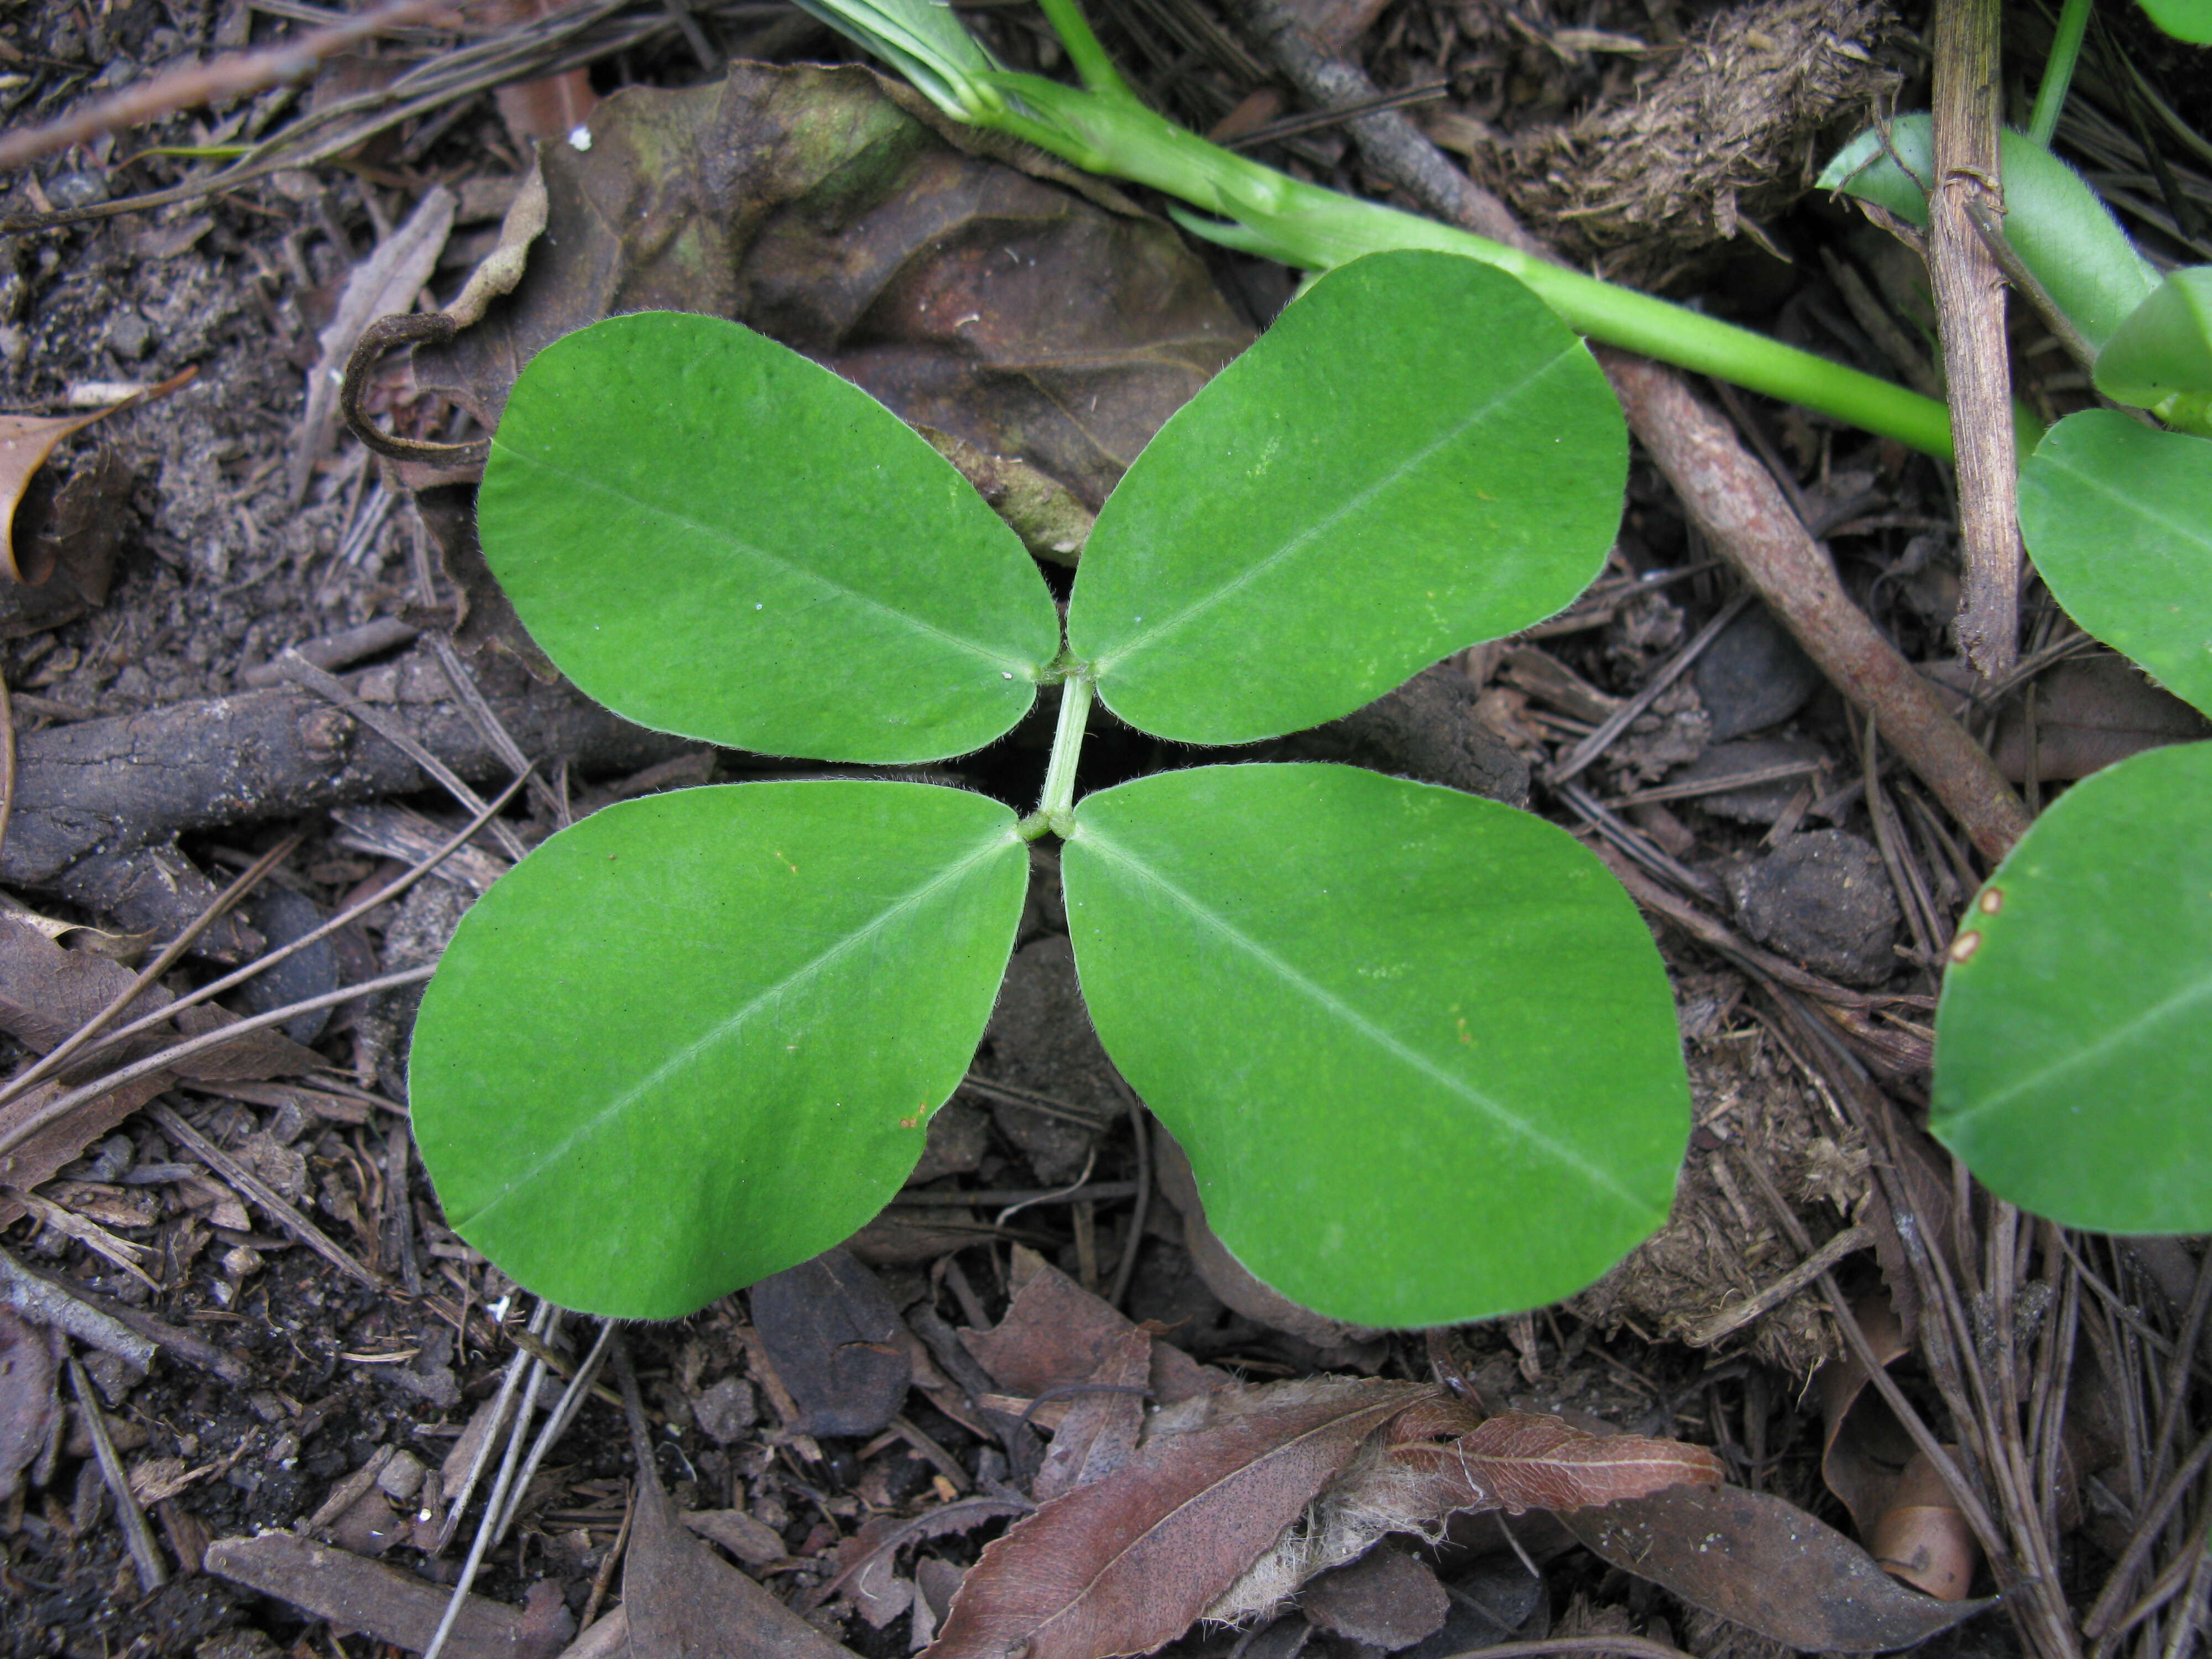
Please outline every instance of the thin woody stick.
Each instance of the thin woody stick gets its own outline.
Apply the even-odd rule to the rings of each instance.
[[[1937,0],[1934,27],[1934,133],[1936,180],[1929,199],[1929,258],[1952,416],[1960,509],[1963,572],[1957,639],[1964,656],[1987,679],[2008,672],[2016,659],[2021,549],[2017,513],[2017,484],[2003,274],[1975,223],[1974,210],[2002,211],[1997,114],[2000,0]]]
[[[396,3],[261,52],[234,54],[161,75],[44,125],[0,137],[0,169],[14,168],[106,134],[139,125],[187,108],[254,93],[280,82],[302,78],[323,59],[392,29],[458,12],[464,0],[396,0]]]

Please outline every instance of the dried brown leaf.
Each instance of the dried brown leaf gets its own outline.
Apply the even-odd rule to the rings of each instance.
[[[1148,1330],[1137,1327],[1109,1340],[1101,1361],[1084,1386],[1094,1391],[1077,1395],[1056,1431],[1034,1485],[1034,1497],[1042,1503],[1111,1474],[1133,1458],[1143,1423],[1143,1397],[1136,1390],[1145,1389],[1150,1368],[1152,1340]]]
[[[1888,1504],[1869,1537],[1869,1548],[1882,1566],[1898,1578],[1942,1601],[1955,1602],[1967,1596],[1982,1554],[1972,1528],[1951,1492],[1925,1454],[1916,1453],[1898,1482]]]
[[[552,339],[614,313],[664,307],[739,319],[854,380],[911,422],[935,427],[990,455],[1021,458],[1093,509],[1152,433],[1251,337],[1171,227],[959,150],[908,112],[866,70],[737,64],[726,82],[677,91],[632,87],[609,97],[592,113],[589,150],[556,142],[539,153],[550,209],[545,236],[512,296],[445,347],[415,352],[414,387],[448,397],[493,427],[521,364]]]
[[[1385,1534],[1400,1531],[1435,1537],[1455,1512],[1602,1504],[1683,1482],[1709,1483],[1720,1479],[1720,1466],[1709,1452],[1678,1443],[1593,1434],[1551,1418],[1508,1414],[1484,1420],[1469,1402],[1434,1392],[1411,1403],[1332,1481],[1298,1525],[1290,1528],[1207,1612],[1210,1618],[1236,1621],[1267,1613],[1320,1574],[1358,1557]]]
[[[194,368],[107,408],[80,415],[49,417],[0,413],[0,574],[17,583],[34,585],[45,582],[53,573],[54,561],[50,550],[34,568],[26,568],[20,560],[13,531],[15,514],[34,475],[62,439],[145,400],[165,396],[188,383],[198,373]]]
[[[1443,1628],[1452,1600],[1430,1565],[1387,1544],[1376,1547],[1356,1561],[1320,1577],[1306,1588],[1299,1603],[1312,1626],[1365,1647],[1394,1653],[1421,1643]]]
[[[1559,1518],[1588,1548],[1614,1566],[1659,1584],[1692,1605],[1735,1621],[1788,1647],[1813,1651],[1879,1652],[1911,1646],[1994,1603],[1938,1601],[1901,1585],[1856,1543],[1781,1498],[1736,1486],[1712,1492],[1681,1488],[1608,1508],[1563,1514]]]
[[[2119,655],[2101,655],[2061,662],[2037,678],[2033,708],[2022,699],[2012,699],[2002,714],[1989,744],[1992,757],[2008,781],[2024,783],[2031,768],[2043,782],[2083,778],[2147,748],[2204,738],[2212,730],[2203,714],[2154,684],[2139,668]],[[1961,662],[1924,665],[1921,672],[1960,692],[1971,692],[1976,682],[1972,670]]]
[[[1867,1537],[1887,1506],[1904,1468],[1915,1455],[1914,1444],[1878,1392],[1869,1390],[1869,1374],[1853,1353],[1825,1363],[1814,1379],[1826,1426],[1822,1476],[1831,1492],[1845,1504],[1861,1536]],[[1856,1299],[1851,1310],[1875,1358],[1886,1367],[1911,1351],[1887,1296],[1877,1292]]]
[[[583,124],[599,100],[592,87],[588,70],[580,67],[560,74],[508,83],[495,89],[495,103],[518,149],[528,154],[535,142],[562,141]],[[507,25],[545,16],[559,9],[558,0],[491,0],[482,13],[486,25]]]
[[[1126,1316],[1025,1248],[1016,1246],[1012,1274],[1016,1296],[999,1324],[988,1331],[961,1328],[959,1340],[995,1382],[1010,1394],[1030,1398],[1085,1381],[1100,1363],[1109,1343],[1136,1328]],[[1210,1393],[1228,1382],[1224,1372],[1200,1364],[1172,1344],[1154,1340],[1148,1378],[1158,1404],[1171,1405]]]
[[[1156,1439],[1120,1472],[1052,1501],[988,1547],[965,1578],[932,1654],[941,1659],[1104,1659],[1105,1656],[1146,1653],[1182,1634],[1295,1520],[1371,1434],[1431,1389],[1407,1382],[1319,1379],[1214,1397],[1204,1425]]]
[[[56,1427],[58,1408],[53,1358],[46,1331],[31,1325],[9,1308],[0,1307],[0,1502],[13,1495],[21,1473],[38,1458]]]
[[[1437,1518],[1455,1510],[1499,1508],[1514,1514],[1532,1509],[1565,1510],[1607,1504],[1683,1485],[1718,1486],[1726,1470],[1711,1450],[1680,1442],[1638,1437],[1595,1435],[1547,1415],[1499,1413],[1446,1445],[1403,1445],[1392,1450],[1392,1459],[1424,1479],[1423,1499]]]
[[[914,1375],[897,1310],[875,1274],[842,1248],[763,1279],[751,1289],[750,1301],[755,1328],[776,1372],[803,1415],[794,1428],[813,1435],[868,1437],[885,1428],[902,1404]]]
[[[301,1608],[312,1615],[418,1653],[427,1647],[452,1595],[450,1590],[413,1574],[279,1530],[249,1538],[229,1538],[210,1544],[204,1556],[205,1571]],[[525,1613],[489,1599],[471,1594],[447,1642],[445,1652],[453,1659],[526,1659]]]
[[[617,1358],[637,1467],[633,1533],[623,1563],[623,1598],[630,1653],[636,1659],[853,1659],[848,1650],[823,1635],[754,1580],[722,1560],[708,1544],[684,1526],[658,1475],[651,1439],[625,1355]]]

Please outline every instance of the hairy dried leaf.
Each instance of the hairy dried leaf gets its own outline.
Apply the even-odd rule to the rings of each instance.
[[[1549,1416],[1509,1413],[1491,1417],[1473,1431],[1446,1445],[1405,1445],[1394,1449],[1392,1457],[1426,1481],[1425,1497],[1437,1517],[1458,1510],[1502,1508],[1515,1514],[1530,1509],[1565,1510],[1607,1504],[1683,1485],[1719,1486],[1725,1468],[1709,1449],[1679,1442],[1639,1437],[1596,1435]]]
[[[1375,1381],[1316,1380],[1220,1397],[1205,1426],[1157,1441],[1117,1474],[1054,1500],[988,1547],[964,1580],[933,1655],[941,1659],[1090,1659],[1147,1652],[1182,1634],[1297,1517],[1373,1431],[1431,1390],[1417,1384]]]

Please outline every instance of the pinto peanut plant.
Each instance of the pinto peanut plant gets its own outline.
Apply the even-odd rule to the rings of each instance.
[[[585,691],[643,724],[765,754],[881,765],[939,761],[992,743],[1057,685],[1058,728],[1034,813],[951,787],[848,777],[699,787],[620,803],[551,836],[465,917],[423,1000],[410,1065],[415,1126],[452,1225],[525,1286],[600,1315],[673,1317],[840,1243],[874,1216],[915,1166],[927,1121],[968,1068],[1011,953],[1036,838],[1056,836],[1082,994],[1109,1054],[1190,1155],[1213,1228],[1255,1275],[1321,1312],[1373,1326],[1430,1325],[1545,1304],[1589,1283],[1666,1218],[1690,1121],[1668,984],[1644,924],[1598,860],[1560,829],[1498,803],[1340,765],[1194,764],[1077,797],[1081,741],[1094,697],[1133,727],[1177,743],[1242,744],[1346,714],[1455,649],[1528,625],[1568,605],[1600,570],[1623,502],[1626,445],[1621,416],[1584,344],[1517,281],[1463,258],[1413,251],[1358,259],[1320,281],[1163,428],[1106,503],[1083,556],[1065,618],[1019,541],[921,439],[859,389],[732,322],[658,312],[610,319],[552,344],[525,369],[498,428],[478,507],[485,555],[537,641]]]
[[[1938,1012],[1931,1127],[1993,1191],[2023,1207],[2074,1226],[2122,1232],[2188,1233],[2212,1229],[2212,743],[2148,750],[2080,782],[2034,823],[1982,890],[1952,946]],[[2160,278],[2084,181],[2027,136],[2002,134],[2006,239],[2092,365],[2096,388],[2114,404],[2155,416],[2166,429],[2118,408],[2071,413],[2044,436],[2021,466],[2022,538],[2049,590],[2081,628],[2134,659],[2177,696],[2212,715],[2212,266],[2182,269]],[[1822,179],[1923,225],[1933,146],[1924,114],[1862,136],[1832,161]]]

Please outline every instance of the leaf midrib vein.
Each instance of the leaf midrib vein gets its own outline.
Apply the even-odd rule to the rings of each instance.
[[[759,1012],[880,933],[895,920],[924,904],[932,896],[1000,851],[1012,836],[1011,829],[881,910],[872,918],[759,992],[722,1021],[676,1051],[651,1073],[576,1125],[489,1200],[453,1224],[479,1222],[533,1183],[582,1141],[598,1133],[679,1070],[692,1064]]]
[[[723,526],[714,526],[591,477],[572,471],[512,447],[501,447],[507,455],[551,477],[629,506],[647,515],[656,516],[753,558],[787,575],[808,582],[837,598],[847,599],[1004,671],[1012,670],[1034,683],[1036,666],[1025,659],[999,655],[988,645],[956,635],[929,621],[737,537]]]
[[[2070,456],[2054,463],[2066,474],[2097,495],[2115,504],[2130,514],[2173,534],[2178,539],[2200,548],[2212,548],[2212,536],[2208,536],[2202,526],[2173,520],[2146,506],[2140,498],[2128,495],[2110,484],[2100,472],[2086,469]]]
[[[1291,558],[1349,516],[1365,508],[1375,498],[1424,465],[1440,451],[1546,380],[1581,346],[1576,340],[1514,386],[1470,411],[1465,417],[1258,561],[1249,565],[1223,584],[1097,659],[1097,671],[1100,676],[1249,586],[1277,566]]]
[[[1414,1048],[1313,980],[1149,866],[1085,824],[1079,828],[1080,842],[1159,889],[1202,925],[1212,930],[1377,1047],[1477,1109],[1497,1125],[1618,1200],[1641,1221],[1649,1219],[1651,1206],[1620,1183],[1614,1175],[1591,1164],[1582,1153],[1544,1133],[1489,1095],[1441,1067]]]
[[[1949,1115],[1943,1125],[1947,1133],[1971,1124],[2052,1079],[2098,1059],[2142,1031],[2197,1003],[2212,998],[2212,975],[2207,976],[2111,1030],[2094,1042],[2048,1064],[1974,1105]]]

